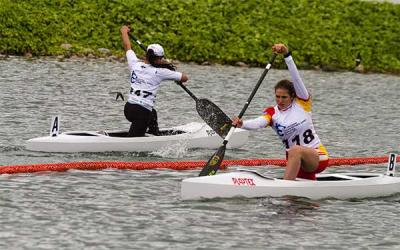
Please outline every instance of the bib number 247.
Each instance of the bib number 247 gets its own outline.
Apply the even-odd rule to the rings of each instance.
[[[132,93],[138,96],[143,96],[145,98],[151,95],[152,95],[152,93],[148,91],[136,90],[135,90],[131,88],[130,92],[132,95]]]

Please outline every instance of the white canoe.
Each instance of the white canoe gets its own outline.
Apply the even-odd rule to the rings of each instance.
[[[49,136],[35,138],[27,140],[26,148],[33,151],[54,152],[94,152],[117,151],[125,151],[138,152],[155,151],[160,149],[178,144],[183,145],[188,148],[198,148],[215,149],[222,145],[223,139],[218,135],[207,125],[204,123],[193,122],[185,125],[159,130],[166,135],[156,136],[148,134],[144,137],[126,137],[128,131],[75,131],[65,132]],[[248,131],[240,129],[236,129],[227,146],[229,148],[238,148],[247,142],[249,133]]]
[[[210,176],[206,176],[184,179],[181,185],[181,198],[184,200],[193,200],[217,198],[226,198],[243,197],[247,198],[292,196],[305,197],[311,199],[323,199],[327,198],[346,199],[388,196],[400,192],[400,177],[389,176],[385,174],[365,173],[349,173],[317,174],[317,181],[298,179],[294,181],[266,177],[254,171],[242,170],[243,171],[226,173]]]

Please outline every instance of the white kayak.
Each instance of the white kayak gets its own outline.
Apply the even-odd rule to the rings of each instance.
[[[185,125],[164,129],[160,129],[161,135],[155,136],[147,133],[145,137],[127,137],[127,131],[72,131],[60,133],[57,132],[49,136],[35,138],[27,140],[26,148],[33,151],[54,152],[95,152],[118,151],[145,152],[154,151],[175,145],[183,145],[188,148],[196,148],[215,149],[222,145],[223,139],[210,128],[207,124],[203,123],[193,122]],[[228,148],[238,148],[247,142],[249,134],[247,130],[236,129],[228,145]],[[57,118],[57,131],[59,127]]]
[[[193,200],[217,198],[226,198],[243,197],[248,198],[292,196],[305,197],[311,199],[324,199],[328,198],[345,199],[376,197],[389,196],[400,192],[400,177],[393,177],[396,156],[391,156],[388,168],[392,167],[386,174],[374,173],[347,173],[317,174],[317,181],[301,179],[291,180],[286,180],[264,176],[254,171],[244,170],[237,172],[226,173],[210,176],[206,176],[184,179],[181,185],[181,198],[184,200]]]

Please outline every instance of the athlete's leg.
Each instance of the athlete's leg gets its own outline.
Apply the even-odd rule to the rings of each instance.
[[[130,137],[140,137],[144,136],[148,126],[150,117],[151,115],[151,111],[139,105],[135,104],[131,104],[127,102],[125,106],[124,111],[125,116],[131,123],[131,124],[128,135]]]
[[[160,131],[159,130],[157,118],[157,113],[155,109],[153,107],[152,111],[150,121],[149,119],[148,133],[151,134],[155,135],[159,135]]]
[[[297,145],[292,147],[292,148],[288,150],[288,155],[286,168],[284,176],[284,179],[289,180],[294,180],[297,176],[297,175],[301,167],[305,172],[311,172],[315,171],[318,167],[319,161],[319,157],[318,153],[315,149]]]
[[[134,137],[141,137],[145,136],[145,133],[147,129],[148,121],[145,117],[140,118],[142,119],[136,119],[131,125],[129,132],[129,136]]]

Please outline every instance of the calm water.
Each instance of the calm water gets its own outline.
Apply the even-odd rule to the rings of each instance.
[[[162,170],[142,171],[123,171],[110,169],[102,171],[71,171],[59,173],[0,175],[0,248],[5,249],[278,249],[400,249],[399,228],[400,195],[386,198],[345,201],[335,200],[313,201],[302,199],[275,198],[218,200],[194,202],[180,201],[179,193],[181,179],[198,175],[199,170],[183,171]],[[58,62],[50,59],[29,61],[13,58],[0,61],[0,166],[58,162],[93,161],[155,161],[207,160],[215,150],[188,150],[182,146],[175,146],[168,150],[148,153],[42,153],[25,151],[25,143],[27,139],[48,134],[51,116],[59,114],[62,120],[61,130],[87,130],[126,129],[130,126],[123,116],[123,102],[115,100],[114,90],[126,93],[128,73],[125,63],[101,61],[80,61]],[[340,72],[332,73],[312,71],[301,71],[304,81],[314,97],[314,118],[317,131],[332,157],[348,157],[381,156],[391,152],[399,153],[400,136],[398,132],[400,120],[399,109],[400,76]],[[199,97],[211,99],[230,116],[237,115],[263,70],[262,68],[243,68],[224,66],[203,66],[184,64],[178,68],[190,75],[189,88]],[[197,114],[194,101],[179,87],[172,82],[163,84],[159,92],[156,106],[161,127],[180,125],[194,121],[201,121]],[[283,158],[282,146],[270,128],[251,133],[249,141],[243,148],[226,151],[225,159],[256,158]],[[274,103],[272,87],[278,80],[289,76],[287,71],[271,69],[246,113],[245,118],[255,117],[266,106]],[[384,164],[328,169],[327,172],[346,171],[363,171],[380,172],[386,170]],[[284,169],[265,166],[256,169],[271,175],[281,176]]]

